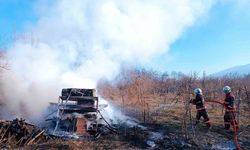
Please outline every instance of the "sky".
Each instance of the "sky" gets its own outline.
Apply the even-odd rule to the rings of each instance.
[[[215,4],[204,18],[191,27],[176,41],[172,44],[170,50],[170,54],[156,58],[155,62],[153,66],[160,69],[181,71],[187,73],[196,71],[202,74],[204,70],[207,74],[214,73],[236,66],[241,65],[245,65],[250,63],[250,28],[249,30],[250,23],[249,2],[245,1],[240,4],[233,1],[228,3],[224,2],[220,2]],[[170,57],[170,62],[168,58],[168,57]]]
[[[157,55],[141,65],[150,68],[164,72],[165,71],[180,71],[186,73],[194,71],[201,72],[205,71],[208,74],[213,73],[235,66],[249,64],[250,62],[250,14],[248,10],[249,2],[242,0],[244,1],[229,0],[228,2],[220,1],[214,4],[208,12],[200,18],[198,19],[190,26],[170,45],[169,49],[159,55]],[[25,32],[30,25],[35,24],[39,21],[40,14],[37,11],[38,1],[34,0],[0,0],[0,48],[6,50],[14,41],[14,37]]]
[[[14,37],[15,37],[20,33],[22,33],[26,25],[37,21],[37,17],[34,11],[33,7],[34,1],[29,1],[23,0],[25,1],[17,0],[0,0],[0,39],[1,49],[6,48],[6,46],[12,42],[13,42]]]

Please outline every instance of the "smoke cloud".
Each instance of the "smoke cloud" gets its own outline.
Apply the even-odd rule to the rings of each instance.
[[[168,51],[171,44],[178,39],[185,30],[192,25],[209,10],[212,5],[212,0],[131,0],[71,0],[59,0],[51,2],[41,1],[35,7],[39,20],[35,23],[31,23],[26,26],[26,34],[31,38],[26,38],[15,41],[7,51],[7,59],[11,70],[4,72],[2,98],[6,106],[17,115],[24,116],[29,113],[32,119],[41,113],[46,107],[49,101],[56,102],[61,89],[67,87],[95,88],[97,80],[103,77],[111,79],[118,73],[121,65],[126,64],[142,64],[148,62],[152,57],[160,55]]]

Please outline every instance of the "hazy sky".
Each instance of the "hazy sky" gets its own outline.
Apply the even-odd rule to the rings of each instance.
[[[174,71],[172,70],[181,71],[187,73],[194,71],[212,73],[238,65],[250,64],[250,14],[249,10],[250,4],[247,0],[218,0],[211,8],[208,12],[198,19],[183,32],[170,46],[169,50],[159,55],[154,56],[154,58],[144,63],[145,66],[163,71]],[[37,0],[0,0],[0,44],[1,49],[6,49],[7,45],[13,43],[13,35],[20,34],[31,25],[36,24],[40,16],[38,9],[42,9],[47,6],[42,4],[42,8],[40,8]],[[42,3],[50,4],[45,1]]]
[[[243,1],[239,3],[241,1],[229,1],[227,2],[222,2],[216,3],[205,17],[190,28],[172,45],[171,44],[170,53],[171,60],[170,62],[162,56],[160,59],[156,58],[154,65],[156,68],[158,64],[162,64],[157,67],[161,68],[173,70],[177,70],[185,72],[196,71],[202,72],[204,70],[208,73],[212,73],[228,68],[239,65],[250,64],[250,13],[249,9],[250,5],[250,1]]]

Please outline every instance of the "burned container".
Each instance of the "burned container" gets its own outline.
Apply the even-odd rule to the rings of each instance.
[[[54,118],[55,127],[54,132],[61,131],[69,132],[73,132],[80,136],[83,136],[97,132],[98,121],[97,117],[98,109],[98,98],[95,93],[96,93],[95,89],[84,89],[69,88],[65,89],[62,89],[62,92],[60,98],[59,96],[57,107],[58,105],[57,116],[55,120]]]

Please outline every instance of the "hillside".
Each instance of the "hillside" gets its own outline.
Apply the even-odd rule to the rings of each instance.
[[[242,76],[249,74],[250,74],[250,64],[246,64],[248,65],[234,66],[236,67],[229,68],[225,70],[223,70],[219,72],[212,74],[210,75],[214,77],[219,77],[224,76],[230,74]]]

